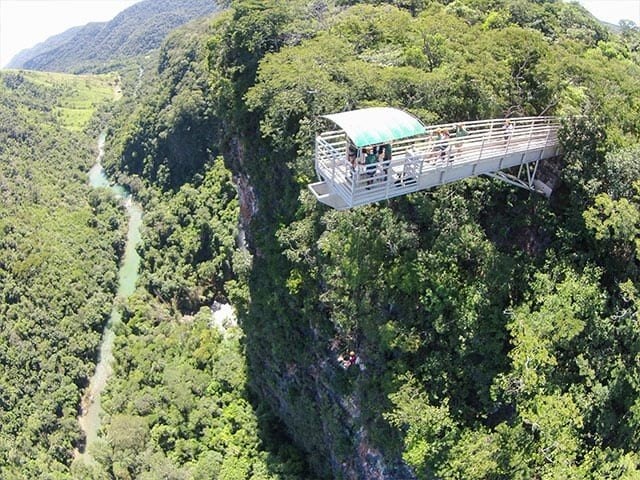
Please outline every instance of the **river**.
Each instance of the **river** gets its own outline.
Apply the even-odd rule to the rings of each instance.
[[[102,133],[99,137],[98,142],[99,153],[96,162],[89,172],[89,184],[96,188],[108,188],[122,202],[126,209],[128,217],[128,228],[125,252],[118,274],[118,281],[117,300],[127,299],[134,291],[138,275],[140,258],[136,250],[141,238],[140,231],[142,220],[142,208],[122,186],[110,182],[107,178],[101,163],[104,155],[104,146],[106,134]],[[84,452],[78,452],[78,456],[87,456],[91,446],[97,440],[100,427],[101,404],[100,397],[112,372],[113,354],[113,346],[115,338],[115,329],[121,321],[121,310],[118,306],[121,302],[115,301],[110,318],[105,326],[96,369],[82,401],[82,413],[79,419],[80,426],[85,434],[86,442]]]

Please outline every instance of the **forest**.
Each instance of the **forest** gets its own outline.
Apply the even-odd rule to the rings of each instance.
[[[76,420],[79,397],[91,370],[121,247],[124,217],[112,201],[84,186],[81,170],[92,162],[88,135],[57,123],[44,98],[56,94],[21,72],[2,72],[2,113],[7,120],[22,111],[24,121],[2,122],[0,154],[23,161],[1,163],[3,245],[0,249],[0,313],[7,318],[0,345],[0,473],[6,478],[54,478],[298,479],[631,479],[640,476],[640,115],[640,28],[628,21],[611,31],[576,4],[550,0],[325,0],[319,1],[235,0],[227,10],[174,31],[165,40],[137,89],[132,66],[122,75],[123,99],[100,108],[93,122],[107,129],[106,167],[111,176],[127,186],[145,206],[141,274],[136,293],[123,307],[125,318],[116,338],[114,373],[103,396],[103,439],[92,454],[95,464],[74,464],[71,449],[81,442]],[[407,110],[428,123],[466,121],[509,116],[556,115],[562,118],[562,157],[542,166],[555,185],[550,198],[480,177],[348,211],[334,211],[316,202],[306,185],[314,180],[312,138],[325,127],[319,115],[383,104]],[[37,238],[32,234],[72,208],[46,215],[40,210],[73,201],[87,211],[70,220],[68,235],[57,235],[66,222],[57,220]],[[218,301],[234,305],[238,325],[216,326],[211,312]],[[338,359],[353,349],[360,367],[343,368]],[[61,156],[58,172],[45,168],[52,150]],[[87,159],[74,164],[64,152],[77,148]],[[66,264],[90,260],[100,274]],[[71,238],[97,253],[74,253]],[[70,257],[55,271],[59,249]],[[82,284],[65,294],[58,287]]]
[[[73,450],[81,441],[77,417],[81,395],[94,369],[97,349],[116,287],[117,262],[123,246],[124,215],[114,200],[102,192],[88,189],[86,172],[95,159],[94,145],[97,140],[84,132],[96,128],[91,120],[97,104],[112,101],[117,80],[116,76],[84,77],[49,73],[2,71],[0,75],[0,293],[0,475],[3,479],[25,478],[50,478],[58,472],[68,472]]]
[[[559,2],[361,2],[346,8],[296,2],[288,4],[240,2],[226,24],[236,36],[222,35],[210,42],[214,86],[230,129],[223,133],[241,142],[235,168],[254,180],[258,212],[251,221],[255,251],[249,285],[251,301],[244,320],[251,383],[284,422],[293,440],[307,451],[310,464],[323,476],[339,478],[596,478],[632,478],[638,474],[638,316],[637,312],[639,199],[638,27],[625,23],[619,35],[610,33],[578,6]],[[317,205],[304,187],[312,178],[312,140],[319,114],[372,105],[398,105],[426,121],[462,121],[505,116],[552,114],[567,118],[562,134],[564,156],[558,168],[559,183],[551,200],[478,178],[350,212],[336,212]],[[355,348],[367,370],[341,372],[336,357]]]

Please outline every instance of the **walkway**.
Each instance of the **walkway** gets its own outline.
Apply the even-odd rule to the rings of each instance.
[[[466,178],[486,174],[534,191],[544,189],[544,185],[535,180],[538,162],[559,155],[560,149],[557,135],[560,123],[557,117],[521,117],[511,119],[514,128],[508,135],[503,127],[506,119],[497,119],[464,123],[468,136],[455,137],[456,124],[428,126],[426,134],[392,142],[393,154],[391,160],[378,162],[375,167],[360,165],[353,167],[348,158],[348,139],[344,131],[339,130],[324,133],[316,138],[315,168],[321,181],[308,185],[319,201],[337,209],[346,209],[434,187]],[[451,139],[437,141],[434,134],[439,128],[451,132]],[[503,170],[517,170],[515,175]]]

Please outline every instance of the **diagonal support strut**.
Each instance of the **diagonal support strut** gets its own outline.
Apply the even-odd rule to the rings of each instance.
[[[519,165],[517,176],[503,171],[485,173],[485,175],[515,186],[534,192],[540,193],[548,197],[550,196],[551,190],[547,185],[535,178],[540,160],[538,160],[525,164]]]

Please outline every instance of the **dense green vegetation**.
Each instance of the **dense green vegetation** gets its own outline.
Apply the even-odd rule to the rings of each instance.
[[[123,107],[124,115],[111,126],[110,138],[114,143],[106,159],[106,168],[113,174],[135,175],[152,183],[175,188],[192,179],[195,174],[201,172],[205,163],[212,160],[218,150],[217,119],[211,115],[212,101],[203,60],[208,22],[200,22],[170,35],[159,54],[158,64],[150,76],[145,78],[145,83],[151,82],[140,95],[144,97],[143,103],[136,96],[124,100]],[[133,189],[137,189],[135,183],[130,182]]]
[[[176,252],[167,268],[161,247],[146,250],[145,286],[166,304],[188,314],[209,303],[214,290],[237,303],[245,333],[250,385],[287,427],[287,432],[307,453],[307,459],[323,477],[367,478],[377,472],[391,478],[520,478],[566,476],[574,478],[633,475],[638,461],[633,412],[638,396],[635,385],[638,206],[636,188],[638,160],[638,28],[629,24],[615,37],[578,6],[555,2],[500,1],[492,2],[357,2],[352,6],[301,2],[239,1],[215,22],[208,43],[211,86],[201,84],[202,65],[176,62],[176,58],[193,58],[199,42],[167,46],[159,71],[161,82],[153,98],[117,130],[112,164],[128,174],[132,186],[142,177],[145,191],[164,210],[152,229],[172,235],[156,234],[150,242]],[[320,113],[387,103],[409,110],[427,121],[457,121],[507,115],[585,115],[563,129],[565,151],[559,187],[551,201],[478,178],[352,212],[331,212],[314,202],[304,188],[312,176],[311,144]],[[211,218],[211,211],[188,208],[178,217],[173,203],[198,198],[198,190],[216,147],[220,148],[236,177],[253,255],[223,253],[239,278],[226,283],[197,273],[202,261],[213,266],[210,249],[190,239],[202,237],[197,218]],[[366,369],[341,370],[336,357],[355,348]],[[193,137],[180,127],[192,111],[207,134]],[[173,143],[185,144],[190,158],[170,149]]]
[[[256,255],[249,284],[251,303],[244,320],[252,385],[274,409],[317,469],[329,476],[363,478],[384,470],[389,478],[404,476],[400,458],[421,478],[595,478],[637,475],[638,329],[638,191],[638,28],[627,24],[620,38],[608,32],[578,6],[552,1],[360,2],[349,8],[300,2],[236,2],[222,33],[210,41],[212,80],[228,135],[242,144],[233,166],[250,177],[257,193],[257,212],[251,224]],[[312,136],[319,128],[317,114],[377,104],[400,106],[428,121],[457,121],[507,115],[585,115],[565,126],[561,184],[551,201],[478,178],[352,212],[334,212],[314,203],[304,186],[312,177]],[[356,348],[367,370],[342,372],[335,357]]]
[[[73,466],[77,478],[275,479],[308,478],[304,461],[292,447],[285,444],[268,452],[263,445],[263,438],[278,435],[264,426],[269,414],[259,414],[249,400],[242,330],[237,326],[214,320],[211,308],[213,301],[246,297],[243,274],[250,270],[251,256],[236,246],[239,205],[231,174],[219,155],[218,120],[211,115],[213,101],[207,80],[205,47],[211,27],[208,22],[198,22],[170,34],[160,52],[157,71],[136,96],[125,96],[110,129],[105,166],[133,189],[145,204],[140,280],[136,295],[128,301],[114,350],[114,374],[103,397],[105,416],[103,441],[90,452],[97,463]]]
[[[157,91],[130,69],[123,77],[125,98],[116,106],[103,102],[121,90],[116,76],[86,77],[34,72],[8,72],[3,75],[3,155],[2,185],[6,203],[0,211],[3,231],[1,255],[3,337],[1,398],[0,469],[2,478],[163,478],[304,478],[304,461],[286,446],[269,454],[261,447],[262,427],[245,391],[246,365],[242,353],[242,332],[233,323],[214,328],[211,310],[199,306],[222,297],[227,280],[232,291],[243,291],[238,280],[231,281],[231,262],[239,272],[250,259],[235,247],[238,200],[228,169],[195,139],[205,130],[194,130],[193,148],[195,168],[183,172],[193,183],[184,183],[171,195],[131,182],[146,203],[141,288],[126,306],[116,346],[115,375],[102,401],[106,416],[102,439],[89,451],[94,461],[74,460],[73,449],[83,445],[77,420],[81,396],[94,369],[100,334],[110,311],[116,284],[115,262],[122,251],[123,216],[106,192],[89,192],[85,173],[96,154],[85,144],[96,140],[67,130],[95,129],[107,120],[123,115],[143,98],[168,96],[197,79],[195,87],[206,87],[206,74],[196,78],[190,69],[204,63],[204,47],[192,64],[182,65],[183,42],[189,49],[201,33],[202,24],[195,33],[170,38],[161,57],[161,72],[178,85]],[[184,136],[198,120],[187,104],[181,109],[189,115],[168,141],[184,141]],[[173,106],[190,101],[189,92],[181,92],[179,98],[168,98]],[[88,121],[88,106],[99,107],[98,116]],[[193,308],[194,316],[179,313]],[[122,174],[123,180],[133,180],[132,175]],[[29,113],[14,119],[17,111]]]
[[[123,214],[106,192],[90,192],[85,174],[95,159],[94,136],[80,133],[96,104],[113,99],[113,77],[73,77],[69,75],[8,71],[0,74],[0,320],[0,478],[42,478],[68,471],[75,447],[82,442],[77,420],[80,398],[95,365],[102,328],[109,314],[116,281],[117,258],[122,248]]]
[[[229,11],[169,35],[160,52],[157,69],[124,95],[110,124],[107,169],[130,187],[145,204],[141,280],[136,294],[128,301],[115,349],[115,373],[104,396],[104,438],[92,454],[97,463],[72,467],[76,478],[312,478],[307,466],[320,478],[487,478],[636,478],[640,473],[640,336],[638,308],[640,281],[640,54],[640,29],[628,23],[612,34],[578,6],[557,1],[499,0],[320,1],[236,0]],[[406,109],[428,122],[473,120],[496,116],[549,114],[567,117],[562,132],[564,158],[547,166],[549,175],[560,175],[551,200],[480,177],[343,213],[316,203],[305,186],[313,177],[312,143],[324,113],[374,105],[391,105]],[[26,444],[34,455],[1,449],[7,472],[19,478],[18,459],[30,459],[31,477],[57,470],[68,474],[69,457],[58,458],[46,422],[14,444]],[[230,300],[238,310],[240,327],[216,324],[210,308],[215,300]],[[342,369],[337,358],[355,349],[362,366]],[[72,414],[64,414],[64,439],[78,437]],[[0,428],[4,443],[22,423],[13,420]],[[64,408],[77,408],[77,386],[67,401]],[[249,250],[243,248],[237,217],[247,236]],[[122,84],[135,85],[135,71],[131,69]],[[2,308],[12,308],[13,295],[5,293]],[[20,126],[10,137],[25,140]],[[38,471],[35,457],[48,465]],[[0,413],[13,416],[13,404]]]

